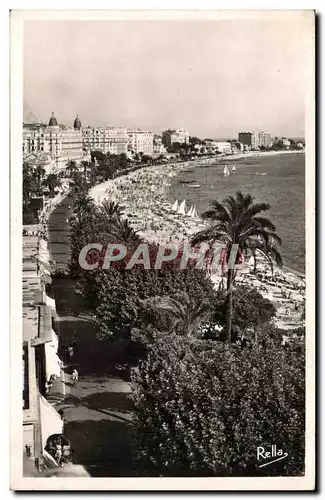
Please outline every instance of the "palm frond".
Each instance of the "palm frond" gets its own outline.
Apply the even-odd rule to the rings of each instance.
[[[239,206],[243,209],[245,209],[247,210],[253,203],[254,198],[249,194],[244,195],[241,191],[237,191],[236,195],[236,199],[238,206]]]
[[[225,220],[227,220],[227,216],[229,221],[230,221],[230,216],[225,207],[221,203],[216,200],[213,200],[211,204],[212,208],[219,214],[222,214]]]
[[[270,209],[270,205],[266,203],[256,203],[248,208],[245,212],[245,216],[251,218],[262,212],[264,212]]]
[[[263,217],[254,217],[254,221],[256,222],[262,227],[269,230],[270,231],[275,232],[276,228],[274,224],[267,218]]]

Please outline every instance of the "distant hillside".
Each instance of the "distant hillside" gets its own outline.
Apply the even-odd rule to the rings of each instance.
[[[24,102],[23,115],[23,119],[24,123],[40,123],[40,121],[32,111],[26,102],[25,104]]]

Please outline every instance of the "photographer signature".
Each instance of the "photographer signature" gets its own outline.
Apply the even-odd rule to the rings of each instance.
[[[258,467],[261,468],[284,459],[288,456],[288,453],[284,452],[280,447],[278,450],[277,445],[273,444],[271,445],[266,447],[262,446],[257,447],[257,458],[258,462],[264,461],[263,462],[265,463],[263,463]]]

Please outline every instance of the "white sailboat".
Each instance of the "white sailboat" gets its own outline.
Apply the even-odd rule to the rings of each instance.
[[[229,169],[228,168],[226,164],[224,167],[223,173],[224,174],[222,175],[226,177],[230,175]]]
[[[183,201],[179,206],[178,213],[184,215],[186,214],[186,203],[184,199]]]
[[[178,202],[178,200],[176,200],[172,207],[172,210],[176,212],[177,212],[179,207]]]
[[[194,218],[198,218],[199,216],[197,212],[196,206],[194,207],[193,208],[192,217]]]
[[[232,170],[232,171],[236,171],[236,169],[235,165],[233,165]]]
[[[191,207],[187,213],[187,216],[192,217],[193,216],[193,212],[194,208],[192,205]]]

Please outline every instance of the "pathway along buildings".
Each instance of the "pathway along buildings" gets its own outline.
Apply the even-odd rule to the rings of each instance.
[[[68,467],[71,462],[71,449],[69,441],[64,437],[64,422],[55,407],[65,395],[65,387],[61,361],[58,356],[59,344],[59,338],[57,332],[57,317],[55,300],[51,296],[51,273],[57,269],[56,263],[51,262],[46,227],[46,208],[39,216],[39,224],[23,226],[23,237],[22,318],[22,383],[23,443],[22,455],[23,459],[23,475],[26,477],[52,474],[59,475],[61,470],[56,455],[56,445],[61,444],[63,451],[63,459]],[[80,475],[80,468],[83,475],[88,475],[81,465],[77,473],[70,464],[70,476]]]

